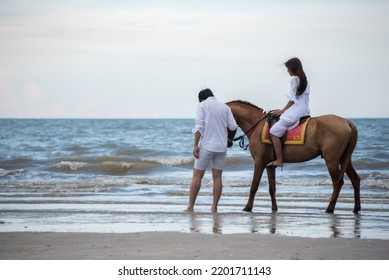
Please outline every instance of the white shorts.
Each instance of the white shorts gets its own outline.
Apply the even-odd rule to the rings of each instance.
[[[199,151],[199,158],[195,160],[194,164],[194,168],[200,170],[205,170],[209,167],[209,163],[211,163],[211,167],[212,169],[223,170],[224,168],[225,161],[226,155],[227,152],[213,152],[205,150],[200,148]]]
[[[292,123],[286,121],[282,119],[281,119],[275,123],[271,128],[269,132],[273,135],[277,137],[282,137],[288,129],[294,128],[297,123],[296,122]]]

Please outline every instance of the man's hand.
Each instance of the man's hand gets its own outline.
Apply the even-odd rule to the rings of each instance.
[[[193,150],[193,155],[197,160],[199,157],[199,147],[197,146],[195,146]]]

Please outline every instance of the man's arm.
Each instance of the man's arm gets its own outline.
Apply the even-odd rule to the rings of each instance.
[[[197,131],[194,135],[194,144],[193,153],[194,157],[198,159],[199,157],[199,143],[201,135],[199,131]]]

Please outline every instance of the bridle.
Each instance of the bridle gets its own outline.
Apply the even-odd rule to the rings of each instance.
[[[249,129],[245,132],[244,133],[244,134],[233,139],[231,140],[234,142],[238,141],[239,139],[239,145],[241,149],[247,150],[249,146],[249,144],[245,145],[245,141],[244,140],[245,136],[247,136],[249,140],[250,139],[252,134],[254,130],[262,121],[268,117],[268,114],[264,113],[264,116],[260,119]]]

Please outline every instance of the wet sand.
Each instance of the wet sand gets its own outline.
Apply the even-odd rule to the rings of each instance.
[[[34,232],[1,232],[0,237],[0,259],[7,260],[139,260],[215,260],[231,259],[240,260],[246,259],[251,260],[258,259],[277,260],[389,260],[389,240],[334,238],[318,238],[290,237],[266,234],[212,234],[165,232],[122,233],[56,233]]]

